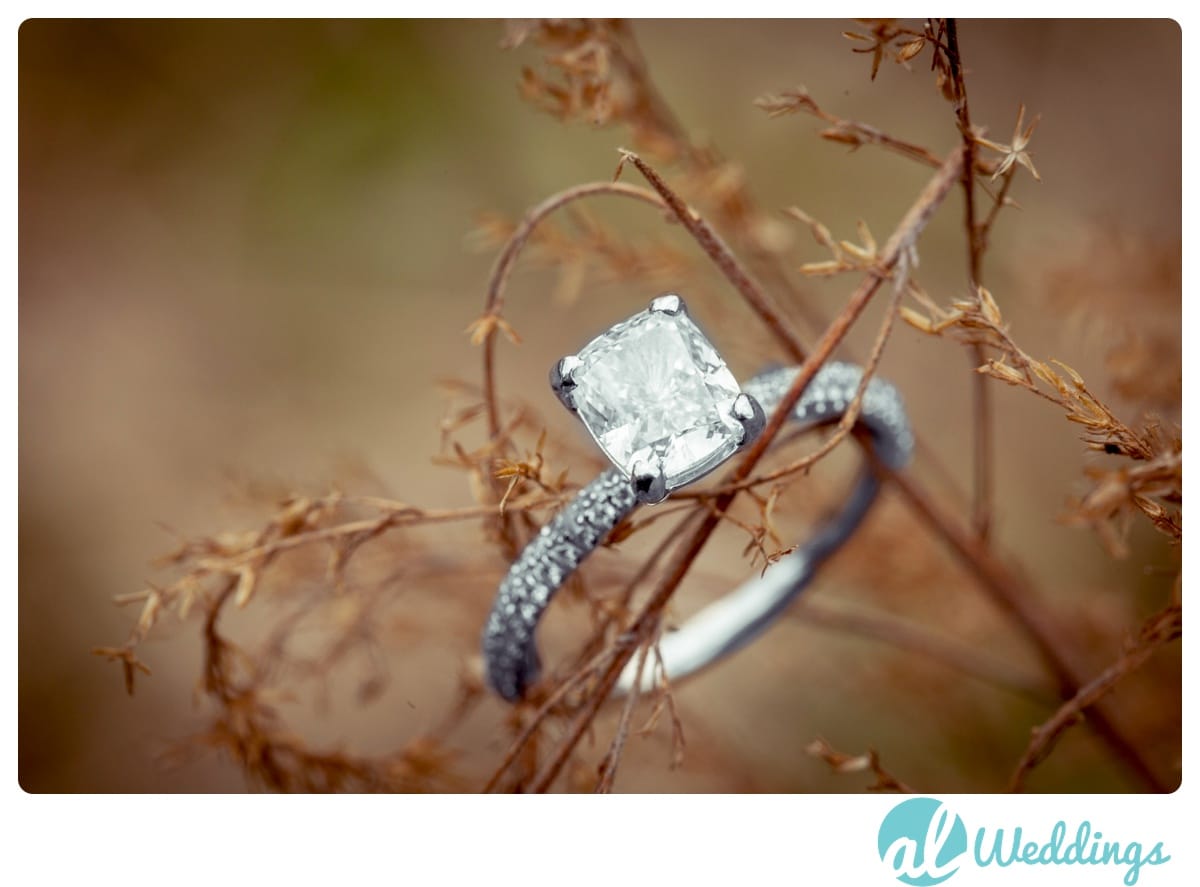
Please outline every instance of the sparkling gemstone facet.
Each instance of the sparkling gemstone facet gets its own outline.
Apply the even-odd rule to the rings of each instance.
[[[707,339],[683,310],[673,314],[647,310],[616,326],[587,345],[577,356],[579,363],[572,373],[572,395],[578,415],[609,458],[628,475],[638,466],[661,465],[668,490],[679,487],[712,469],[735,451],[743,438],[742,426],[731,414],[733,402],[741,392],[736,379]]]

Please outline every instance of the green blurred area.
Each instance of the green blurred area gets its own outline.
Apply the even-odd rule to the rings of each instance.
[[[444,403],[434,384],[446,376],[477,379],[479,355],[462,332],[479,313],[493,255],[468,248],[481,212],[512,216],[564,186],[611,177],[626,131],[560,123],[520,101],[519,70],[538,61],[534,47],[501,51],[499,22],[27,22],[20,29],[20,783],[29,791],[241,790],[241,774],[215,759],[164,769],[155,757],[164,744],[204,725],[195,625],[167,625],[144,651],[156,674],[127,699],[117,673],[88,650],[122,641],[135,615],[110,602],[155,576],[151,561],[174,544],[159,522],[191,536],[246,522],[229,501],[230,476],[313,492],[358,471],[380,490],[431,507],[471,502],[461,474],[431,465]],[[1096,300],[1121,323],[1180,330],[1180,298],[1140,291],[1139,263],[1158,257],[1178,269],[1181,207],[1180,31],[1172,22],[968,22],[960,27],[974,119],[1006,142],[1021,103],[1043,116],[1032,145],[1042,185],[1021,174],[994,236],[984,275],[1027,352],[1070,362],[1107,398],[1105,360],[1115,326],[1055,311],[1049,271],[1080,262],[1115,232],[1132,245],[1128,280]],[[869,642],[792,623],[681,693],[690,757],[676,772],[659,742],[634,743],[618,787],[631,790],[860,790],[853,777],[834,777],[801,750],[817,734],[852,752],[873,744],[902,779],[932,790],[1000,788],[1030,729],[1049,712]],[[827,109],[945,152],[958,139],[950,106],[938,97],[922,62],[909,71],[887,62],[874,83],[837,22],[676,22],[635,25],[655,82],[695,139],[738,161],[764,208],[798,205],[846,238],[863,217],[881,242],[930,173],[895,156],[823,142],[809,117],[768,118],[752,100],[803,83]],[[1052,406],[996,385],[997,545],[1018,557],[1052,608],[1073,630],[1090,673],[1117,656],[1120,637],[1165,600],[1178,555],[1158,535],[1138,527],[1129,559],[1114,564],[1091,534],[1055,523],[1088,462],[1074,428]],[[501,349],[501,379],[533,402],[563,434],[574,434],[542,384],[549,362],[654,295],[627,285],[587,285],[577,307],[552,303],[553,272],[517,270],[506,312],[525,344]],[[915,423],[964,488],[970,479],[969,368],[961,349],[899,328],[882,368],[905,391]],[[339,722],[308,712],[297,724],[351,744],[393,746],[437,717],[442,683],[422,688],[415,672],[448,669],[473,652],[473,633],[445,629],[431,607],[431,639],[399,660],[410,702]],[[960,584],[882,602],[900,614],[945,624],[1035,665],[964,576]],[[1179,748],[1178,646],[1117,695],[1139,738],[1159,756]],[[955,194],[921,240],[921,283],[942,304],[966,293],[961,199]],[[1034,788],[1070,791],[1126,790],[1131,786],[1081,730],[1073,731]],[[596,204],[595,214],[636,239],[654,236],[693,256],[692,243],[642,208]],[[739,373],[757,370],[759,333],[743,318],[726,329]],[[500,708],[494,707],[463,738],[486,763]],[[812,287],[830,316],[851,287],[847,278]],[[695,282],[718,305],[736,298],[708,268]],[[792,235],[795,264],[825,257],[798,226]],[[876,311],[850,337],[860,355],[874,337]],[[855,591],[836,563],[821,594]],[[725,571],[738,575],[741,540],[730,536]],[[474,596],[456,620],[483,621]],[[1144,404],[1114,400],[1129,421]],[[888,501],[889,520],[912,520]]]

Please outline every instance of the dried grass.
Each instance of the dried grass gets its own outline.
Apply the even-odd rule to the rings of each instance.
[[[935,170],[932,179],[882,248],[864,220],[854,239],[835,237],[827,226],[795,206],[786,214],[806,227],[828,258],[802,263],[792,252],[778,212],[760,209],[738,165],[693,142],[657,91],[629,24],[605,21],[525,21],[509,24],[503,44],[536,59],[522,71],[519,88],[531,105],[564,121],[620,130],[638,151],[621,151],[616,175],[632,165],[650,187],[615,181],[579,185],[548,198],[515,223],[491,215],[480,220],[474,244],[499,253],[481,315],[467,332],[483,354],[481,381],[451,383],[439,462],[460,470],[476,505],[444,509],[338,492],[289,498],[254,530],[186,540],[160,564],[169,577],[117,601],[142,608],[126,643],[94,651],[121,664],[128,691],[150,668],[139,658],[143,643],[167,618],[199,627],[204,649],[200,689],[211,715],[208,728],[175,748],[175,758],[216,750],[235,762],[255,785],[277,790],[448,791],[477,788],[459,774],[455,733],[485,697],[471,627],[464,630],[458,688],[437,725],[382,755],[318,747],[292,730],[283,712],[301,680],[319,680],[357,658],[368,666],[357,696],[369,705],[386,683],[383,626],[396,618],[395,599],[419,576],[423,588],[448,590],[482,605],[460,618],[481,623],[487,594],[497,578],[495,555],[475,562],[418,533],[423,526],[478,525],[502,562],[508,562],[576,487],[566,466],[594,460],[549,436],[544,421],[526,404],[501,398],[494,360],[500,334],[514,344],[521,338],[504,316],[504,291],[518,258],[559,272],[556,300],[570,305],[591,285],[632,279],[653,288],[690,272],[696,257],[657,241],[633,243],[586,212],[586,201],[613,196],[646,204],[688,232],[785,356],[803,367],[788,397],[793,401],[885,284],[894,296],[867,363],[872,372],[889,339],[895,314],[923,333],[961,343],[979,380],[974,399],[974,485],[967,517],[949,510],[911,475],[888,476],[901,504],[956,556],[981,589],[1001,606],[1041,655],[1039,666],[1062,700],[1019,757],[1011,787],[1019,789],[1064,731],[1085,714],[1113,756],[1152,789],[1166,785],[1160,766],[1147,760],[1104,704],[1108,690],[1182,632],[1178,601],[1151,622],[1111,666],[1093,679],[1062,656],[1059,625],[1008,555],[990,547],[992,452],[988,385],[1000,382],[1038,396],[1079,427],[1086,445],[1108,461],[1087,467],[1088,490],[1065,506],[1064,521],[1095,529],[1114,556],[1125,555],[1129,521],[1144,518],[1177,543],[1182,539],[1182,455],[1180,430],[1157,419],[1123,422],[1066,363],[1036,359],[1023,350],[980,275],[989,235],[1022,177],[1038,178],[1029,147],[1036,130],[1021,107],[1010,143],[991,142],[971,120],[954,21],[930,20],[920,29],[872,20],[845,34],[878,77],[885,60],[910,69],[925,63],[933,75],[933,99],[950,101],[962,141],[941,153],[826,110],[801,87],[765,96],[757,104],[773,117],[802,112],[822,122],[818,137],[854,148],[878,147]],[[623,543],[658,520],[677,516],[677,527],[639,564],[591,564],[566,592],[586,604],[592,627],[577,656],[554,670],[503,719],[508,749],[497,756],[485,790],[613,789],[630,736],[666,729],[673,766],[685,754],[685,726],[655,648],[668,602],[719,523],[730,520],[750,535],[748,550],[769,563],[785,551],[772,521],[798,477],[850,435],[852,419],[812,455],[755,474],[768,443],[780,430],[784,407],[733,471],[713,486],[679,497],[679,504],[622,524],[608,544]],[[963,234],[971,291],[940,306],[916,280],[918,234],[959,183],[968,199]],[[824,613],[825,626],[925,654],[968,676],[1044,697],[1046,687],[882,617]],[[627,698],[597,764],[580,741],[598,731],[596,719],[625,663],[659,676],[657,690]],[[877,753],[847,757],[817,739],[807,749],[839,773],[872,772],[879,790],[910,790],[881,767]],[[853,275],[859,282],[835,318],[826,318],[804,291],[804,277]],[[257,646],[236,644],[225,627],[249,606],[268,610],[272,629]],[[1112,366],[1124,389],[1137,387],[1143,361],[1116,353]],[[315,654],[298,640],[302,629],[317,627],[325,641]],[[730,510],[738,497],[752,500],[749,517]],[[821,332],[810,345],[791,318]],[[980,193],[992,202],[986,213],[977,211]],[[639,729],[636,712],[650,709]]]

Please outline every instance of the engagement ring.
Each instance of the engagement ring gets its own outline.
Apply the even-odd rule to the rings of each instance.
[[[613,465],[585,487],[526,546],[503,578],[481,639],[489,684],[506,700],[518,701],[540,673],[534,630],[555,592],[624,517],[641,504],[653,504],[715,469],[756,438],[800,370],[794,367],[768,371],[740,386],[714,347],[692,320],[681,297],[671,294],[655,298],[647,309],[612,327],[573,356],[563,357],[550,372],[551,385],[561,402],[577,416]],[[851,535],[867,513],[880,487],[876,473],[866,466],[841,510],[806,542],[767,570],[700,612],[676,631],[665,633],[659,641],[662,671],[674,682],[709,665],[759,636],[809,582],[819,565]],[[897,470],[909,461],[913,440],[902,401],[892,384],[872,378],[864,391],[858,421],[869,431],[875,454],[883,464]],[[791,417],[804,428],[838,421],[852,402],[863,376],[859,366],[831,362],[822,367],[806,388]],[[638,679],[632,660],[620,678],[616,692],[628,692]],[[651,688],[659,678],[647,668],[642,689]]]

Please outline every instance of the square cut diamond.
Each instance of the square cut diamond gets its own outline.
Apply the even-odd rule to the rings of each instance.
[[[576,355],[578,363],[571,372],[572,397],[578,416],[613,463],[629,475],[640,465],[661,465],[668,490],[675,489],[710,471],[737,450],[745,431],[731,411],[741,388],[715,349],[683,309],[673,313],[648,309],[617,325],[588,344]]]

